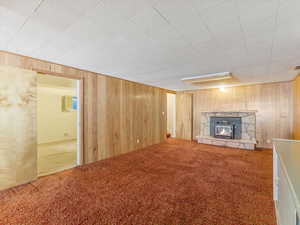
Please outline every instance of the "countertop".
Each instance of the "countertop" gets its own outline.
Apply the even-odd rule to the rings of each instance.
[[[297,209],[298,215],[300,215],[300,141],[289,140],[281,139],[274,139],[274,146],[279,158],[281,164],[287,176],[289,184],[292,190],[295,202]]]

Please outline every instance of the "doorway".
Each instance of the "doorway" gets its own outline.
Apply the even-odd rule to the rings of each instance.
[[[175,138],[176,136],[176,96],[175,94],[167,93],[167,133],[170,134],[171,137]]]
[[[81,160],[80,149],[80,99],[80,81],[78,80],[44,74],[38,74],[37,81],[37,153],[38,176],[43,176],[71,168],[79,165]]]

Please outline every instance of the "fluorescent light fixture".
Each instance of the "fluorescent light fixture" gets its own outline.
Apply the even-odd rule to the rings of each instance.
[[[188,77],[180,79],[184,82],[191,83],[201,83],[215,81],[228,79],[232,79],[232,74],[229,72],[220,72],[222,73],[205,74],[197,76]]]

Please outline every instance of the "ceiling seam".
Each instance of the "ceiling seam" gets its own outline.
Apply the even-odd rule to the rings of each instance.
[[[205,28],[208,32],[210,35],[212,40],[214,40],[220,50],[221,47],[219,45],[219,43],[217,39],[213,33],[210,29],[208,25],[203,18],[201,13],[197,8],[193,2],[192,5],[193,3],[195,10],[196,8],[196,12]],[[209,7],[212,8],[213,8],[226,2],[226,0],[222,1],[218,4],[217,4],[213,7]],[[233,65],[230,63],[228,63],[231,68],[233,68]]]
[[[36,12],[40,7],[45,0],[40,0],[40,1],[36,7],[34,8],[32,12],[25,20],[15,34],[14,37],[11,38],[7,41],[6,46],[7,48],[9,44],[13,39],[14,41],[14,39],[17,35],[23,28],[25,25],[29,20]]]
[[[172,24],[170,20],[165,16],[164,16],[162,12],[154,6],[152,6],[152,7],[160,17],[164,20],[165,20],[166,24],[167,22],[171,28],[175,30],[180,37],[188,46],[192,47],[192,46],[189,41],[186,40],[184,36],[184,34],[183,36],[179,30],[178,32],[178,29],[174,26]]]
[[[238,15],[237,15],[239,23],[240,28],[242,32],[243,38],[244,43],[247,54],[248,55],[249,55],[249,51],[248,47],[247,42],[246,34],[243,26],[242,26],[240,9],[239,4],[237,0],[235,0],[236,6],[238,11]]]
[[[170,25],[171,25],[171,23],[158,9],[154,6],[152,6],[152,7],[161,18]]]
[[[96,4],[95,3],[94,8],[98,7],[101,4],[103,4],[103,0],[98,0]],[[66,32],[70,27],[71,25],[70,25],[64,29],[65,30],[60,33],[62,34],[66,33]],[[52,42],[47,41],[42,42],[44,43],[41,43],[42,46],[45,43],[43,42],[47,42],[48,44],[49,45],[53,43],[55,43],[55,42],[53,39]],[[88,10],[86,11],[79,16],[81,17],[85,17],[87,13],[87,11],[90,11]],[[33,54],[37,52],[40,47],[40,45],[37,49],[33,50]],[[68,53],[64,52],[63,54],[58,56],[58,57],[62,57]],[[73,25],[75,24],[71,24]]]

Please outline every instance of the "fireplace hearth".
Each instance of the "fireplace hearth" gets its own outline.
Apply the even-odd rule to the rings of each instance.
[[[196,136],[198,143],[209,144],[220,146],[224,146],[242,149],[246,149],[251,150],[255,149],[256,141],[256,110],[248,110],[244,111],[240,111],[227,112],[219,111],[215,112],[205,111],[201,112],[201,116],[200,120],[201,124],[200,130],[200,134]]]

